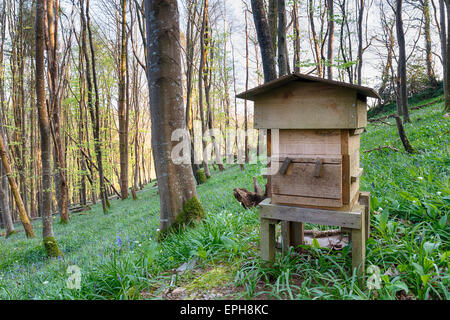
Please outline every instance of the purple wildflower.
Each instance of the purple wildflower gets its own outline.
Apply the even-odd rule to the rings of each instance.
[[[123,246],[122,245],[122,241],[120,237],[118,235],[116,238],[116,242],[119,247]]]

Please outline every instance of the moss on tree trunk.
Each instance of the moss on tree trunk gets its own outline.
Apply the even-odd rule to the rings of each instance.
[[[61,251],[59,249],[57,242],[55,238],[50,236],[43,239],[44,244],[47,254],[48,257],[58,257],[63,255]]]
[[[169,228],[164,231],[162,230],[158,233],[157,240],[162,241],[171,231],[182,230],[186,226],[198,222],[206,216],[205,212],[198,198],[194,196],[190,199],[184,203],[182,211],[177,215],[173,224]]]

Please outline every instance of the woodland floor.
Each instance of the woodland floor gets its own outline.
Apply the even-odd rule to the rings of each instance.
[[[153,183],[138,194],[139,200],[114,200],[109,214],[104,215],[98,203],[91,211],[73,214],[69,225],[58,224],[59,217],[55,217],[54,230],[64,258],[47,260],[40,237],[28,241],[22,231],[8,239],[0,238],[0,299],[262,299],[448,299],[450,295],[449,256],[450,229],[447,221],[450,205],[449,119],[442,116],[443,103],[438,101],[411,113],[412,123],[404,125],[410,140],[419,153],[412,155],[404,153],[393,119],[387,120],[391,125],[378,122],[370,124],[362,136],[361,161],[364,171],[361,181],[361,190],[372,192],[371,237],[367,244],[367,266],[373,265],[380,269],[381,289],[371,290],[349,273],[351,265],[350,247],[337,251],[306,246],[303,255],[278,253],[275,264],[270,268],[262,266],[258,256],[259,222],[256,209],[244,210],[233,196],[233,187],[252,188],[252,177],[259,174],[261,165],[247,165],[242,172],[238,166],[229,166],[224,172],[214,171],[212,178],[198,188],[200,199],[208,215],[198,226],[170,236],[160,244],[155,241],[159,217],[159,199]],[[81,270],[81,290],[67,289],[67,267],[76,264]],[[367,153],[362,151],[386,145],[396,146],[401,152],[386,149]],[[39,235],[41,228],[41,220],[35,220],[32,225]],[[416,104],[425,104],[435,100],[427,100]]]

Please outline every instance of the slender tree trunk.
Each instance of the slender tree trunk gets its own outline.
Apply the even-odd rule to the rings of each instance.
[[[261,51],[262,61],[263,65],[264,77],[265,82],[268,82],[277,78],[276,70],[275,65],[275,58],[272,35],[270,31],[265,12],[264,8],[264,4],[262,0],[251,0],[251,4],[255,26],[260,47]]]
[[[406,151],[411,154],[416,152],[415,150],[410,143],[409,140],[406,135],[402,122],[401,118],[397,115],[396,114],[395,118],[399,134],[400,138],[405,149],[405,151]]]
[[[50,116],[48,113],[45,100],[45,70],[44,51],[45,5],[45,0],[38,0],[36,4],[36,25],[35,29],[36,37],[36,92],[40,131],[41,135],[41,152],[42,174],[42,208],[41,206],[42,214],[43,236],[45,249],[49,257],[54,257],[62,255],[53,233],[53,220],[51,208],[52,203],[51,180],[51,139]]]
[[[163,233],[175,222],[181,222],[177,218],[182,211],[195,219],[200,218],[203,214],[203,210],[197,196],[195,181],[190,164],[175,164],[170,158],[172,148],[178,143],[171,141],[172,132],[177,129],[186,129],[185,114],[183,104],[183,95],[181,83],[181,69],[179,19],[177,0],[146,0],[145,9],[148,52],[147,67],[150,96],[150,107],[152,127],[152,131],[159,134],[152,134],[152,142],[160,200],[160,229]],[[189,138],[188,134],[185,138]]]
[[[121,10],[122,8],[121,16],[122,20],[121,23],[121,51],[119,71],[119,97],[118,104],[119,126],[119,136],[120,158],[120,184],[122,199],[128,198],[128,131],[127,120],[129,111],[128,110],[128,101],[126,101],[126,91],[129,91],[126,87],[127,59],[127,49],[126,12],[127,0],[121,0]]]
[[[447,41],[446,58],[446,62],[445,83],[445,105],[444,112],[450,112],[450,79],[449,81],[450,75],[450,21],[447,21]],[[446,0],[447,12],[447,19],[449,19],[450,17],[450,0]]]
[[[334,0],[328,0],[328,30],[329,28],[328,35],[328,40],[327,67],[327,71],[328,79],[332,80],[333,78],[333,53],[334,47],[333,49],[334,35],[335,24],[334,19]]]
[[[0,164],[0,176],[1,174],[0,183],[0,207],[2,214],[3,221],[5,226],[6,234],[6,239],[15,232],[14,226],[11,214],[9,199],[9,189],[8,180],[4,169],[2,164]]]
[[[408,107],[407,93],[406,62],[405,35],[404,35],[402,15],[402,8],[403,0],[396,0],[396,21],[397,39],[399,48],[398,67],[397,83],[398,97],[398,101],[397,106],[399,115],[403,115],[404,123],[410,122]]]
[[[277,50],[277,27],[278,23],[277,14],[277,8],[278,0],[268,0],[268,23],[270,31],[271,36],[274,55],[276,54]]]
[[[441,52],[443,69],[444,77],[443,75],[444,83],[444,90],[446,93],[447,87],[447,80],[446,73],[447,67],[446,69],[447,63],[447,42],[446,27],[448,24],[448,22],[446,18],[446,5],[444,1],[445,0],[439,0],[440,14],[440,32],[441,48]]]
[[[91,116],[91,121],[94,127],[93,129],[94,137],[94,147],[96,155],[100,184],[100,194],[102,202],[103,212],[106,213],[109,206],[109,202],[106,193],[104,173],[100,137],[100,118],[99,93],[97,83],[97,79],[95,57],[95,52],[90,24],[89,7],[89,0],[87,0],[86,7],[86,25],[88,32],[92,66],[92,72],[95,96],[95,109],[92,103],[92,97],[89,104],[89,94],[88,97],[88,104]],[[90,70],[87,57],[86,59],[87,79],[88,85],[90,82],[90,76],[88,77]],[[92,92],[92,86],[88,86],[88,92]],[[83,41],[86,41],[85,36]],[[85,51],[87,55],[87,49]]]
[[[288,53],[287,47],[286,34],[286,13],[285,0],[278,0],[277,7],[278,5],[278,61],[279,77],[290,73]]]
[[[313,41],[313,45],[315,54],[317,73],[319,77],[323,77],[322,58],[320,50],[320,46],[319,41],[315,27],[314,18],[314,11],[313,0],[309,0],[309,8],[308,13],[310,24]]]
[[[431,39],[431,24],[430,7],[429,0],[423,0],[422,5],[423,14],[424,18],[424,33],[425,39],[426,59],[427,73],[429,82],[432,87],[437,88],[438,84],[436,80],[433,68],[432,40]]]
[[[205,114],[203,104],[203,74],[205,71],[205,65],[207,57],[207,49],[205,46],[205,39],[209,36],[207,28],[208,10],[208,0],[205,0],[204,3],[202,23],[200,38],[200,65],[198,78],[199,102],[199,109],[201,121],[202,131],[202,138],[203,158],[202,163],[206,177],[208,178],[211,176],[206,152],[206,142],[204,139],[207,128],[207,120],[205,120]]]
[[[363,21],[365,5],[365,0],[360,0],[359,4],[358,25],[358,50],[357,81],[358,85],[362,85],[362,77],[363,55]]]
[[[13,175],[8,157],[7,152],[6,146],[4,142],[2,134],[0,134],[0,155],[4,170],[5,173],[8,178],[11,189],[19,212],[19,216],[21,220],[27,236],[29,238],[34,238],[34,232],[30,222],[23,202],[17,185],[13,176]]]
[[[8,237],[15,232],[14,227],[9,199],[9,190],[8,179],[5,170],[1,161],[0,162],[0,208],[2,215],[2,220],[5,226],[6,233],[6,237]],[[4,90],[4,43],[6,27],[6,7],[4,4],[2,7],[2,11],[0,15],[0,61],[0,136],[4,139],[5,136],[3,130],[4,123],[3,123],[5,107],[4,104],[5,95]]]
[[[293,10],[294,30],[294,59],[293,64],[294,72],[300,72],[300,32],[298,12],[298,5],[297,1],[294,1],[293,6]]]

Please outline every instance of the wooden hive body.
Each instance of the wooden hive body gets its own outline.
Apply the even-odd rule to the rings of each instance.
[[[291,74],[242,93],[238,97],[254,101],[254,127],[258,129],[268,129],[268,154],[274,174],[269,177],[269,195],[273,204],[279,204],[335,210],[351,210],[358,199],[359,191],[359,179],[362,173],[359,163],[360,135],[367,123],[367,97],[379,97],[372,89],[300,74]]]
[[[349,129],[279,129],[279,146],[277,151],[272,140],[271,166],[281,169],[287,158],[291,161],[284,173],[279,170],[271,176],[270,191],[272,203],[310,207],[330,208],[336,210],[350,210],[357,199],[359,191],[359,178],[362,172],[359,166],[359,157],[360,139],[359,132]]]

